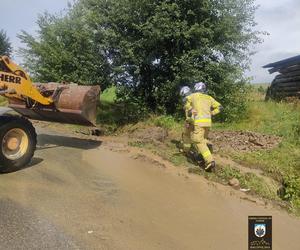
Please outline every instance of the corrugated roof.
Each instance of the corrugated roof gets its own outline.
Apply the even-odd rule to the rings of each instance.
[[[262,67],[265,68],[274,68],[269,70],[270,72],[271,73],[272,73],[279,70],[279,69],[288,67],[296,64],[300,64],[300,55],[297,56],[289,58],[283,60],[268,64]]]

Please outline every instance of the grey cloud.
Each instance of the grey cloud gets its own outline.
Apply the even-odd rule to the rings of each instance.
[[[263,4],[262,2],[260,9],[258,17],[260,17],[262,14],[264,18],[268,18],[271,21],[277,21],[275,22],[281,21],[285,21],[295,17],[297,17],[300,12],[300,1],[298,0],[292,0],[288,1],[280,1],[280,5],[279,5],[272,7],[268,6],[268,4]]]
[[[280,60],[300,54],[300,48],[299,44],[300,36],[299,28],[300,24],[300,0],[284,0],[280,1],[268,0],[257,0],[257,3],[261,5],[256,14],[256,20],[258,24],[257,28],[262,31],[266,31],[270,33],[270,35],[264,38],[265,42],[259,45],[254,49],[258,52],[252,57],[252,63],[251,70],[246,75],[254,77],[253,82],[269,82],[274,78],[274,74],[270,75],[267,70],[262,68],[262,66],[268,63]]]

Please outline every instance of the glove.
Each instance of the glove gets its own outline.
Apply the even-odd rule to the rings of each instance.
[[[188,111],[188,113],[189,117],[196,116],[198,112],[194,109],[192,109]]]

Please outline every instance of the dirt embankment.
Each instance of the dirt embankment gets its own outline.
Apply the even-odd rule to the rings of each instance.
[[[150,128],[138,129],[136,130],[131,133],[130,137],[133,138],[140,140],[143,142],[156,142],[154,141],[164,142],[168,137],[168,132],[167,130],[160,127],[148,127]]]
[[[268,135],[247,131],[210,131],[209,139],[214,146],[214,149],[217,153],[221,148],[223,152],[224,151],[232,151],[249,152],[253,152],[259,150],[269,150],[278,146],[281,141],[281,138],[276,136]],[[143,128],[132,131],[129,136],[133,139],[136,139],[142,142],[163,142],[168,139],[170,140],[175,139],[179,140],[181,138],[170,138],[167,130],[160,127],[150,127],[146,128]]]
[[[224,151],[232,150],[236,151],[249,152],[253,152],[259,150],[268,150],[277,147],[281,141],[281,138],[276,136],[268,135],[247,131],[212,131],[209,138],[212,141],[216,151],[220,149]]]

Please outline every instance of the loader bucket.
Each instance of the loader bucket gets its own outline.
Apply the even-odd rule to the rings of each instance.
[[[80,86],[76,84],[68,84],[48,83],[46,84],[35,84],[36,87],[44,96],[51,97],[54,101],[53,105],[47,106],[36,104],[32,101],[28,102],[13,99],[9,100],[9,107],[13,109],[20,114],[30,119],[36,120],[71,124],[75,124],[87,126],[94,126],[96,122],[96,117],[97,105],[99,100],[100,90],[100,86]]]

